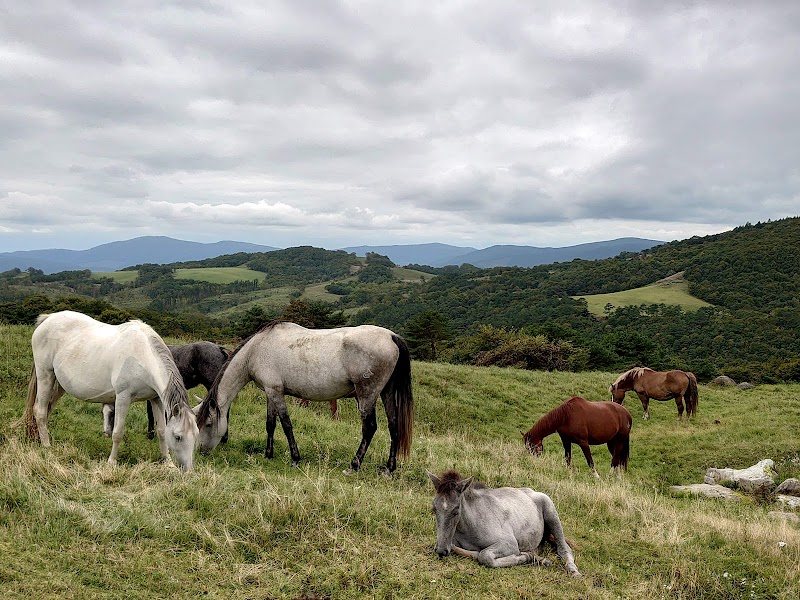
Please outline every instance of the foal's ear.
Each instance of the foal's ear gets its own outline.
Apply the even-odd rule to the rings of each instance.
[[[428,470],[426,470],[426,472],[430,480],[435,488],[438,489],[440,482],[439,478]]]
[[[457,489],[458,493],[463,494],[470,487],[474,480],[474,476],[472,476],[467,479],[463,479],[457,483]]]

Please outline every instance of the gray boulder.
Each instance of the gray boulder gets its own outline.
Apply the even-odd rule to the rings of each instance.
[[[775,488],[773,461],[769,459],[765,459],[754,465],[745,469],[715,468],[709,468],[704,478],[704,484],[718,484],[725,481],[732,481],[740,491],[751,493],[771,493]]]
[[[789,478],[785,480],[777,487],[776,492],[778,494],[793,496],[800,496],[800,480],[793,478]]]
[[[740,500],[742,497],[734,491],[724,486],[704,483],[702,484],[695,484],[680,486],[671,486],[670,490],[674,492],[683,493],[683,492],[698,495],[702,495],[707,497],[733,501]]]
[[[743,383],[739,383],[736,387],[741,390],[746,390],[753,389],[754,386],[748,382],[741,382]]]
[[[777,511],[769,511],[768,515],[774,518],[790,521],[796,522],[800,522],[800,515],[791,512]]]
[[[800,497],[795,496],[785,495],[780,494],[776,496],[776,503],[783,508],[793,510],[800,509]]]
[[[731,387],[736,386],[736,382],[731,378],[727,376],[722,375],[715,378],[709,382],[709,385],[712,385],[724,387]]]

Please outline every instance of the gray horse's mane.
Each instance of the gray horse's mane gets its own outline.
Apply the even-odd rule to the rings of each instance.
[[[205,398],[201,404],[197,414],[197,419],[198,425],[202,428],[211,413],[212,407],[215,409],[216,417],[219,418],[219,409],[217,401],[218,391],[219,385],[223,375],[227,369],[232,360],[244,346],[248,344],[254,337],[271,329],[278,324],[289,321],[277,319],[264,324],[255,332],[242,341],[239,346],[229,353],[227,359],[219,370],[215,379],[208,391]]]
[[[629,370],[622,374],[613,382],[612,386],[618,385],[624,381],[637,378],[641,376],[648,371],[652,371],[652,369],[645,367],[636,367]]]
[[[457,471],[450,469],[438,477],[438,484],[435,489],[437,494],[447,494],[456,491],[458,485],[464,478]],[[471,487],[478,489],[487,487],[484,484],[478,480],[473,480]]]

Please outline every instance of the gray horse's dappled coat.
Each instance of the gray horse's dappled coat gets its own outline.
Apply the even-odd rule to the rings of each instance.
[[[396,467],[396,455],[409,456],[413,424],[413,403],[410,354],[404,341],[390,330],[370,325],[329,329],[307,329],[291,322],[277,321],[266,325],[242,343],[231,355],[197,411],[201,449],[212,450],[228,431],[228,409],[239,391],[251,380],[267,394],[267,441],[265,456],[273,457],[274,429],[279,418],[289,445],[292,463],[296,465],[300,459],[284,395],[290,395],[313,401],[326,401],[355,395],[362,422],[362,440],[347,472],[358,470],[377,428],[376,401],[379,395],[383,401],[391,442],[386,469],[390,474]]]
[[[448,471],[438,477],[428,471],[428,475],[437,493],[432,506],[436,516],[437,536],[435,551],[442,558],[451,552],[477,560],[480,564],[490,567],[506,567],[532,563],[549,565],[550,561],[536,554],[545,543],[552,543],[570,574],[576,577],[581,576],[574,562],[574,557],[565,539],[559,516],[551,499],[546,495],[528,488],[490,488],[471,478],[465,479],[455,471]]]

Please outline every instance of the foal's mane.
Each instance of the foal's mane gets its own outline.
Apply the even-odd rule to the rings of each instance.
[[[642,376],[647,372],[651,371],[653,370],[647,367],[636,367],[629,370],[622,374],[613,382],[612,386],[615,386],[619,384]]]
[[[439,482],[435,489],[437,494],[447,494],[456,491],[458,485],[464,478],[455,470],[452,469],[447,471],[437,478]],[[478,480],[473,480],[472,487],[477,489],[486,487],[483,483]]]
[[[241,342],[237,348],[227,354],[227,358],[220,369],[205,398],[201,404],[197,414],[197,421],[199,426],[203,427],[212,410],[212,403],[216,412],[216,417],[219,418],[219,407],[217,402],[218,390],[221,379],[232,360],[244,346],[248,344],[254,337],[271,329],[278,324],[289,321],[277,319],[264,324],[256,331]]]

